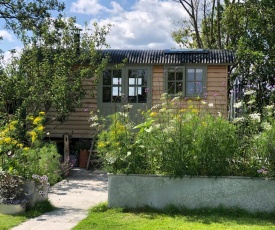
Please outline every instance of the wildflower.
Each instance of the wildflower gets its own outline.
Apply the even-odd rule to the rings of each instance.
[[[221,112],[218,112],[218,116],[221,117],[222,117],[222,116]]]
[[[133,105],[127,104],[122,106],[125,108],[123,109],[130,109],[134,106]]]
[[[235,108],[241,108],[243,104],[242,101],[236,103],[232,106]]]
[[[172,100],[173,102],[178,101],[179,101],[180,97],[174,97]]]
[[[251,113],[253,114],[249,114],[249,117],[253,120],[259,122],[260,122],[260,118],[261,114],[259,113]]]
[[[99,126],[99,123],[95,122],[89,126],[92,128],[95,128]]]
[[[30,132],[29,133],[30,137],[31,135],[31,141],[34,142],[35,141],[37,137],[37,133],[33,131],[32,131]]]
[[[266,110],[272,110],[274,107],[274,105],[268,105],[264,107]]]
[[[233,124],[241,122],[242,122],[246,119],[243,117],[236,117],[238,118],[234,118],[232,122]]]
[[[39,131],[43,131],[44,129],[45,128],[41,125],[36,129]]]
[[[208,105],[210,108],[214,107],[214,104],[213,103],[209,103]]]
[[[34,125],[36,125],[40,123],[41,123],[42,119],[41,117],[36,117],[33,122]]]
[[[24,147],[23,149],[24,151],[28,151],[29,149],[29,147]]]
[[[44,116],[45,114],[45,112],[41,111],[40,113],[39,111],[39,116]]]
[[[9,144],[13,141],[12,140],[10,137],[5,137],[3,140],[4,143]]]
[[[253,90],[246,90],[244,93],[244,95],[252,95],[257,91]]]
[[[158,114],[155,112],[151,112],[149,116],[152,117],[156,116]]]
[[[202,104],[204,105],[208,103],[204,100],[202,100],[201,103]]]
[[[261,126],[264,130],[271,130],[272,127],[270,123],[268,122],[263,122],[262,121]]]

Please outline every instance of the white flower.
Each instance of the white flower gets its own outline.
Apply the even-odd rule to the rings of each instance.
[[[202,104],[204,105],[208,103],[204,100],[202,100],[201,103]]]
[[[179,101],[180,97],[175,97],[171,100],[174,101]]]
[[[253,113],[249,115],[250,118],[255,121],[260,122],[260,118],[261,114],[259,113]]]
[[[210,108],[214,107],[214,104],[213,103],[209,103],[208,105]]]
[[[222,116],[221,112],[218,112],[218,116],[221,117],[222,117]]]
[[[246,90],[244,93],[244,95],[251,95],[255,93],[257,91],[253,90]]]
[[[265,130],[270,130],[272,127],[270,123],[268,122],[263,122],[261,125],[261,127]]]
[[[236,123],[242,122],[246,119],[243,117],[236,117],[238,118],[234,118],[232,122],[233,123],[235,124]]]
[[[274,105],[268,105],[264,107],[265,109],[270,110],[274,108]]]
[[[241,108],[243,104],[242,105],[242,101],[239,102],[234,104],[233,107],[236,108]]]
[[[97,122],[94,123],[90,125],[91,128],[95,128],[95,127],[99,126],[99,123],[95,123]]]
[[[255,103],[256,102],[255,99],[252,99],[246,103],[250,105]]]
[[[127,104],[128,105],[123,105],[124,109],[130,109],[134,106],[133,105]]]

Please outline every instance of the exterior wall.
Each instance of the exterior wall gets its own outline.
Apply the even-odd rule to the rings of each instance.
[[[91,138],[91,130],[90,125],[88,121],[89,117],[89,113],[91,110],[96,111],[98,106],[97,105],[97,96],[96,87],[91,80],[85,82],[84,87],[86,87],[89,91],[85,98],[82,102],[82,108],[77,108],[75,112],[71,113],[66,121],[62,124],[57,121],[53,121],[48,125],[46,127],[46,133],[49,132],[50,133],[49,137],[62,138],[64,134],[69,134],[71,138]],[[207,92],[205,100],[208,102],[215,104],[215,113],[220,112],[226,117],[227,115],[227,65],[208,65],[207,68],[207,84],[206,82]],[[149,88],[149,93],[151,93],[152,105],[160,104],[160,98],[164,91],[164,65],[153,65],[152,68],[152,86],[150,90]],[[187,98],[183,104],[183,106],[187,106],[187,101],[191,99],[195,105],[201,102],[194,98]],[[55,113],[53,109],[46,114],[51,118],[54,118]],[[90,94],[91,90],[94,90],[96,96],[92,97]]]
[[[228,208],[240,208],[252,212],[273,212],[275,209],[275,192],[274,188],[275,184],[275,180],[266,180],[262,178],[224,177],[213,178],[205,177],[193,177],[173,178],[166,176],[144,175],[118,175],[108,174],[108,203],[109,207],[122,207],[134,208],[148,206],[155,208],[162,209],[169,205],[174,205],[180,208],[187,208],[191,209],[202,208],[213,208],[221,206]]]
[[[220,112],[226,117],[227,115],[227,105],[228,101],[227,96],[227,65],[208,65],[207,68],[207,77],[205,99],[208,103],[214,103],[215,113]],[[152,77],[153,75],[152,84],[152,104],[155,105],[160,103],[160,98],[162,93],[164,93],[164,65],[154,65],[152,71]],[[185,103],[183,101],[183,107],[187,107],[187,101],[192,99],[194,106],[201,103],[195,98],[186,98]]]
[[[76,108],[76,111],[69,114],[68,118],[65,122],[61,123],[53,120],[50,124],[46,125],[45,132],[50,134],[48,136],[54,138],[63,138],[63,135],[66,134],[70,135],[71,138],[91,138],[91,131],[90,124],[88,121],[91,110],[96,111],[97,109],[97,97],[96,86],[92,84],[92,80],[88,80],[84,82],[84,86],[88,91],[85,97],[82,101],[82,105],[80,108]],[[50,119],[54,119],[55,113],[53,108],[46,114]],[[96,94],[91,97],[91,89]]]

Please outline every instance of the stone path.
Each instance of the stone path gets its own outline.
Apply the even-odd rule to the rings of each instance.
[[[51,187],[49,193],[49,199],[51,202],[57,209],[53,211],[29,220],[14,228],[11,230],[70,230],[75,226],[83,219],[87,216],[87,210],[91,207],[102,202],[106,202],[108,195],[107,189],[108,183],[107,174],[101,171],[97,171],[93,172],[82,169],[74,168],[71,176]]]

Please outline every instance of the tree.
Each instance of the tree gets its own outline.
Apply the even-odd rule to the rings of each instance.
[[[100,50],[104,47],[108,46],[104,37],[110,32],[111,24],[100,28],[95,22],[93,31],[86,29],[82,32],[80,40],[75,24],[75,18],[65,19],[61,18],[57,20],[48,19],[43,25],[39,31],[34,33],[32,37],[24,36],[21,37],[24,45],[23,53],[19,57],[14,56],[13,60],[4,70],[0,76],[0,110],[3,117],[8,117],[9,112],[16,115],[20,120],[25,120],[25,114],[36,116],[41,111],[47,112],[53,107],[57,113],[55,118],[61,122],[65,120],[69,113],[73,111],[80,103],[86,92],[83,86],[83,81],[92,77],[96,85],[97,79],[105,68],[108,60],[107,57],[101,57]]]
[[[26,1],[20,0],[0,0],[0,18],[4,20],[7,28],[11,29],[15,32],[19,32],[26,29],[31,30],[38,27],[42,25],[44,20],[51,17],[51,12],[49,11],[55,10],[59,12],[63,11],[65,7],[65,3],[61,3],[57,0],[30,0]]]
[[[178,29],[172,32],[172,36],[177,43],[184,47],[197,48],[208,48],[212,49],[217,48],[221,49],[226,47],[228,44],[228,34],[224,32],[223,24],[221,22],[223,15],[224,10],[230,5],[236,3],[233,1],[225,0],[223,5],[220,0],[173,0],[182,6],[188,17],[183,19],[178,23],[179,27]]]
[[[243,83],[256,91],[256,105],[255,109],[261,112],[263,107],[268,104],[275,102],[275,97],[274,93],[275,87],[275,74],[274,70],[275,64],[275,41],[274,37],[275,27],[275,7],[271,0],[246,0],[245,2],[233,4],[226,9],[223,22],[227,32],[230,36],[231,40],[228,47],[232,49],[236,50],[237,65],[232,78],[238,75],[242,77]]]

